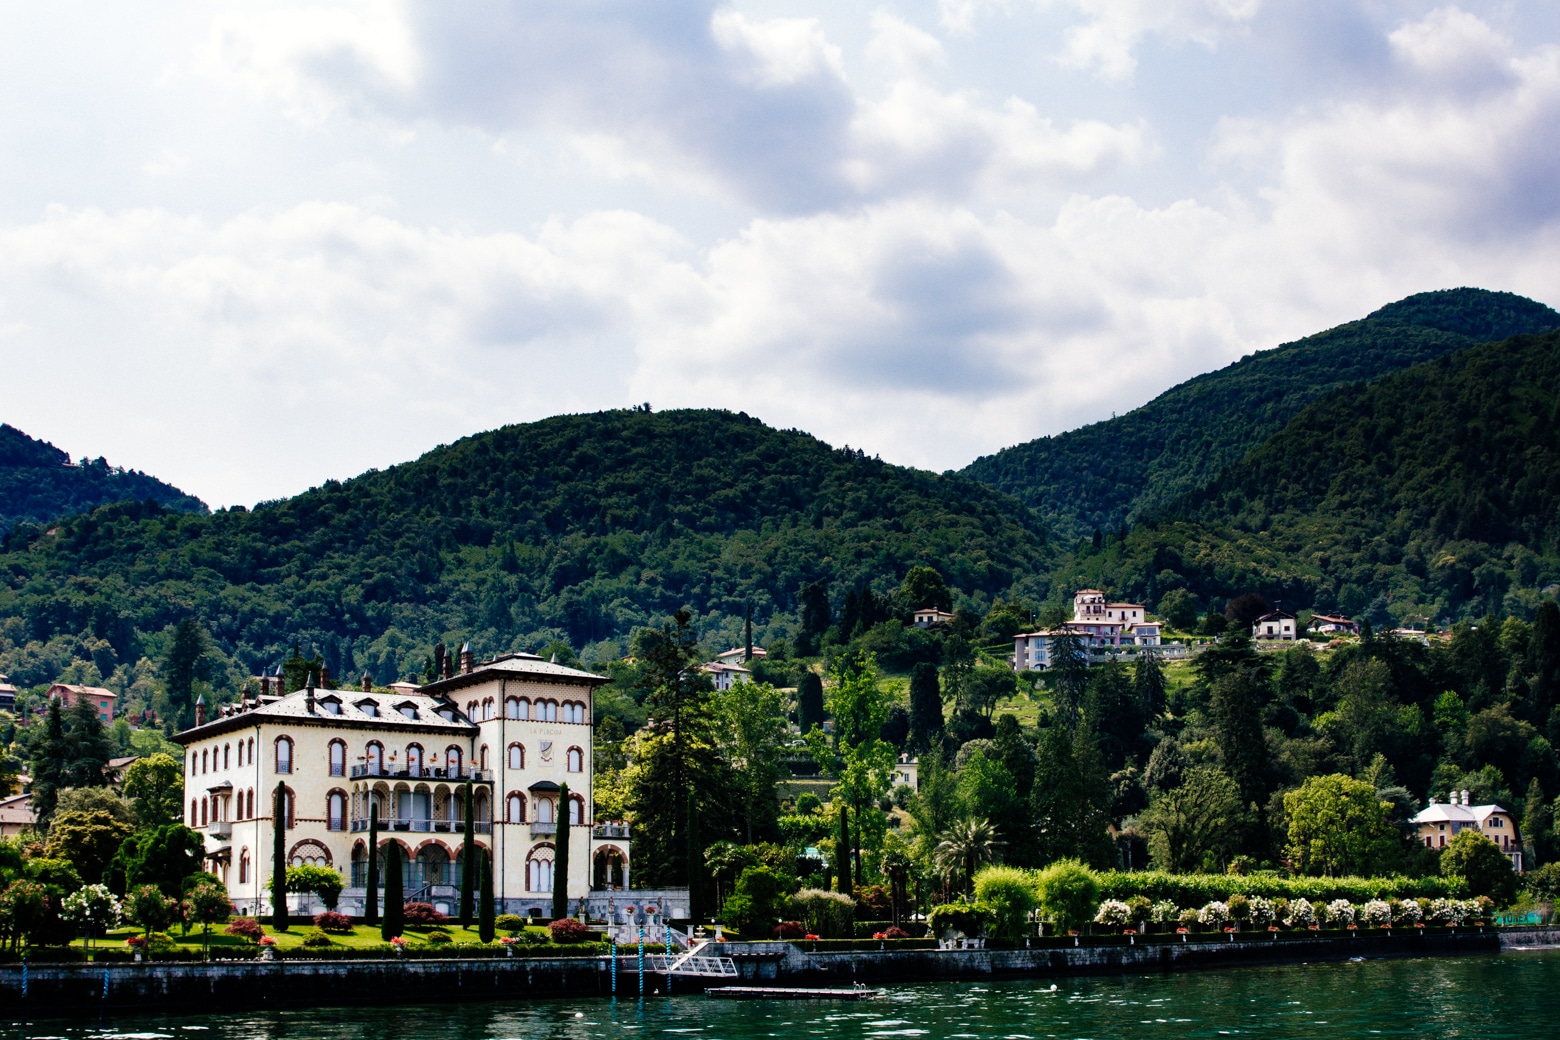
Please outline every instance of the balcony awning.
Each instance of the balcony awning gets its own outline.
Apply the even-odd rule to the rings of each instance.
[[[542,780],[532,784],[528,789],[530,792],[556,792],[561,789],[559,784],[555,782],[546,780]]]
[[[224,781],[219,784],[211,786],[207,788],[208,792],[214,793],[222,791],[229,791],[233,789],[234,785],[229,781]]]

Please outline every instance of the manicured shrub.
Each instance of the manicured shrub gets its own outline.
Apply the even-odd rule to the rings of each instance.
[[[553,941],[560,944],[572,944],[586,941],[590,935],[590,930],[581,922],[573,918],[560,918],[548,924],[548,929]]]
[[[314,919],[314,924],[321,932],[335,934],[351,934],[353,930],[352,920],[346,915],[331,911],[327,911],[318,915]]]
[[[818,889],[802,889],[792,897],[790,909],[811,933],[827,938],[848,938],[852,937],[856,903],[850,896]]]
[[[525,919],[515,914],[502,914],[495,917],[495,928],[499,930],[513,933],[521,931],[525,926]]]
[[[335,944],[325,932],[316,928],[306,933],[302,940],[301,945],[306,948],[322,948],[333,947]]]
[[[1325,911],[1325,920],[1335,927],[1344,928],[1356,923],[1357,914],[1354,906],[1344,899],[1336,899],[1327,905]],[[1319,920],[1322,915],[1318,912]]]
[[[988,907],[991,915],[989,928],[993,937],[1005,940],[1015,940],[1024,934],[1029,915],[1037,903],[1036,881],[1033,874],[1021,869],[1007,866],[987,866],[975,875],[975,890],[977,903]]]
[[[1302,897],[1290,903],[1285,923],[1296,928],[1307,928],[1317,923],[1317,916],[1314,908],[1310,901]]]
[[[426,940],[429,945],[443,945],[453,943],[453,938],[449,932],[441,928],[435,928],[428,933]]]
[[[907,939],[911,938],[910,934],[905,930],[897,926],[891,926],[883,933],[885,939]]]
[[[423,902],[404,903],[404,920],[406,925],[419,927],[444,924],[447,920],[446,915],[436,910],[431,904]]]
[[[1100,894],[1094,872],[1076,859],[1064,859],[1054,862],[1039,872],[1036,878],[1036,892],[1040,908],[1063,930],[1076,929],[1091,917]]]
[[[1229,908],[1226,903],[1218,901],[1211,901],[1202,907],[1198,912],[1198,923],[1210,929],[1218,929],[1224,927],[1230,920]]]
[[[1109,927],[1125,927],[1131,920],[1131,913],[1130,908],[1126,903],[1116,900],[1106,900],[1100,903],[1094,918],[1094,923]]]
[[[239,917],[232,920],[225,929],[226,934],[238,936],[252,942],[258,942],[264,934],[263,929],[259,922],[255,918]]]
[[[1273,902],[1262,896],[1251,896],[1248,901],[1247,911],[1249,920],[1252,926],[1258,928],[1268,928],[1275,919],[1275,908]]]
[[[789,940],[802,939],[806,933],[806,929],[799,921],[787,921],[776,925],[773,930],[774,939]]]
[[[1363,909],[1362,917],[1365,924],[1377,927],[1386,926],[1392,924],[1392,911],[1390,905],[1384,901],[1378,900],[1373,900],[1366,903]]]

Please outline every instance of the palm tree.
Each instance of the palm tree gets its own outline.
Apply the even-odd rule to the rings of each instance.
[[[970,817],[956,823],[940,837],[933,853],[934,863],[943,876],[951,881],[963,880],[959,887],[967,894],[971,894],[974,875],[982,865],[996,861],[1002,843],[996,840],[996,832],[989,820]]]

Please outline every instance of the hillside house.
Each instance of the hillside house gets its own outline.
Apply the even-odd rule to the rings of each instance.
[[[29,792],[0,799],[0,839],[17,837],[35,827],[37,820],[31,806],[32,796]]]
[[[11,712],[16,710],[17,687],[10,683],[7,675],[0,675],[0,710]]]
[[[913,626],[924,629],[941,624],[951,624],[955,618],[954,614],[935,607],[926,607],[913,611]]]
[[[706,663],[701,666],[702,671],[711,676],[711,680],[716,690],[725,691],[740,682],[751,681],[751,671],[739,665],[716,661]]]
[[[560,839],[570,842],[569,898],[628,888],[630,846],[625,826],[594,821],[592,794],[592,698],[607,678],[520,653],[478,663],[464,650],[458,672],[410,692],[308,689],[247,699],[208,718],[199,705],[195,726],[174,738],[185,747],[186,823],[206,838],[206,867],[223,879],[240,914],[265,913],[275,830],[283,828],[287,863],[331,866],[346,875],[341,910],[354,915],[363,913],[368,856],[383,857],[390,842],[400,847],[407,865],[406,897],[452,913],[458,903],[466,791],[471,790],[477,843],[493,855],[495,897],[504,913],[546,916],[552,902],[554,854]],[[367,846],[370,806],[378,810],[380,847]],[[283,795],[280,818],[274,808],[279,784]]]
[[[726,650],[716,655],[716,662],[731,664],[745,663],[747,659],[747,650],[744,646]],[[762,647],[755,645],[752,649],[752,659],[757,660],[767,657],[767,651]]]
[[[1360,631],[1358,624],[1350,619],[1342,616],[1325,614],[1313,614],[1307,626],[1308,631],[1323,634],[1359,635]]]
[[[1263,640],[1295,640],[1297,635],[1296,615],[1280,610],[1273,610],[1256,619],[1252,626],[1252,638]]]
[[[59,699],[63,709],[67,709],[79,698],[86,698],[97,708],[100,719],[105,723],[113,721],[114,702],[117,698],[116,694],[104,688],[57,683],[48,690],[48,698]]]
[[[918,780],[919,766],[918,758],[903,753],[899,756],[894,768],[893,785],[907,785],[913,790],[919,790]]]
[[[1146,609],[1142,604],[1109,602],[1100,590],[1084,589],[1075,594],[1073,619],[1052,630],[1015,634],[1013,666],[1017,672],[1052,666],[1058,638],[1065,634],[1077,638],[1085,652],[1091,654],[1131,647],[1157,647],[1162,644],[1160,622],[1147,620]]]
[[[1517,871],[1523,871],[1521,840],[1515,817],[1498,804],[1469,805],[1469,791],[1452,791],[1448,803],[1439,803],[1432,795],[1429,805],[1410,821],[1416,829],[1416,836],[1428,848],[1443,849],[1455,835],[1466,829],[1476,830],[1495,842],[1508,857]]]

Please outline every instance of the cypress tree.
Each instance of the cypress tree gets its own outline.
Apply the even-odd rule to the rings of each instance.
[[[468,779],[465,785],[463,842],[460,906],[460,923],[462,928],[470,928],[473,912],[473,858],[475,854],[474,827],[474,805],[472,781]]]
[[[364,923],[375,926],[380,921],[379,905],[378,822],[377,805],[370,794],[370,814]]]
[[[385,890],[385,906],[380,931],[382,939],[386,941],[401,935],[404,929],[404,898],[402,880],[402,867],[399,844],[393,840],[386,843]]]
[[[1550,721],[1551,714],[1560,703],[1560,607],[1552,600],[1546,600],[1540,604],[1536,613],[1528,649],[1528,670],[1531,675],[1527,705],[1528,720],[1543,729]],[[1551,733],[1551,739],[1560,734]]]
[[[750,663],[753,658],[753,646],[751,604],[749,603],[745,605],[745,650],[744,663]]]
[[[272,916],[273,929],[284,931],[288,928],[288,912],[286,894],[285,832],[286,812],[286,790],[284,782],[279,781],[275,790],[273,811],[273,862],[271,884]]]
[[[493,876],[493,868],[490,854],[485,850],[476,854],[480,865],[481,882],[480,887],[479,936],[482,943],[492,943],[495,932],[495,913]]]
[[[835,857],[839,875],[839,893],[849,896],[853,893],[850,853],[852,849],[846,804],[841,802],[839,809],[839,832]]]
[[[690,791],[685,795],[687,808],[686,849],[687,882],[689,890],[689,921],[701,921],[704,914],[704,894],[703,849],[700,836],[697,800]]]
[[[570,833],[568,819],[569,790],[568,783],[560,785],[558,807],[557,839],[555,843],[554,871],[552,905],[552,919],[559,919],[568,916],[568,884]]]
[[[824,698],[821,678],[810,670],[804,670],[799,680],[797,696],[797,713],[800,730],[804,735],[810,732],[814,726],[822,726],[824,719]]]
[[[941,740],[945,724],[937,667],[929,662],[919,662],[911,669],[909,694],[910,708],[909,733],[909,747],[918,754],[938,745]]]

